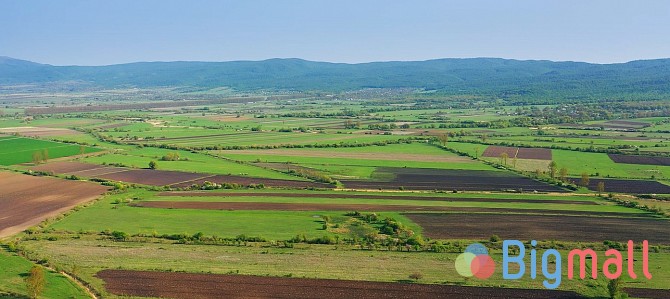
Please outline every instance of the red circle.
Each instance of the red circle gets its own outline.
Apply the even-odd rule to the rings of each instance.
[[[480,279],[486,279],[490,277],[494,273],[495,269],[495,263],[489,255],[479,255],[472,261],[471,266],[471,270],[474,276]]]

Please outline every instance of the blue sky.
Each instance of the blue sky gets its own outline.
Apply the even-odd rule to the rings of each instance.
[[[356,62],[399,60],[421,60],[450,57],[497,57],[523,59],[570,60],[603,63],[623,62],[632,60],[670,57],[670,1],[523,0],[495,1],[472,0],[456,1],[381,1],[315,0],[293,1],[269,0],[211,1],[199,0],[185,1],[121,0],[105,1],[1,0],[0,5],[0,55],[58,65],[99,65],[143,61],[208,61],[257,60],[279,57],[294,57],[317,61]]]

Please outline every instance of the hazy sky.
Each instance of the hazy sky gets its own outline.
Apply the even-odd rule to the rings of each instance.
[[[420,1],[392,0],[381,1],[315,0],[294,1],[272,0],[207,1],[203,0],[179,1],[159,0],[52,1],[0,0],[0,55],[58,65],[98,65],[140,61],[160,61],[191,60],[206,61],[257,60],[279,57],[294,57],[312,60],[338,62],[357,62],[399,60],[421,60],[450,57],[497,57],[523,59],[569,60],[607,63],[643,59],[670,57],[670,1],[613,1],[565,0]]]

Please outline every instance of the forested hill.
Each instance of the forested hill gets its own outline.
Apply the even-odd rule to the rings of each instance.
[[[484,94],[502,97],[549,97],[572,98],[610,97],[663,98],[670,93],[670,59],[646,60],[617,64],[593,64],[578,62],[527,61],[492,58],[450,59],[404,62],[381,62],[354,64],[315,62],[298,59],[273,59],[260,61],[204,62],[145,62],[105,66],[53,66],[4,57],[0,57],[0,84],[48,83],[66,81],[80,81],[103,87],[154,87],[163,86],[216,87],[226,86],[241,90],[254,90],[258,89],[338,91],[368,88],[415,88],[439,91],[450,94]]]

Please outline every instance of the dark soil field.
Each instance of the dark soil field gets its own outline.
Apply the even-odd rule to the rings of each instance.
[[[599,182],[604,182],[605,192],[615,192],[637,194],[670,194],[670,186],[660,183],[656,181],[638,180],[610,179],[590,178],[588,187],[590,190],[597,191]],[[571,180],[576,184],[580,183],[580,179],[574,178]]]
[[[179,209],[229,210],[265,210],[288,211],[349,211],[382,212],[387,211],[410,212],[445,212],[468,213],[519,213],[527,214],[529,213],[547,215],[580,215],[622,217],[651,217],[651,214],[634,214],[611,212],[601,212],[558,210],[534,209],[487,208],[469,207],[422,206],[410,205],[390,205],[368,204],[343,204],[297,203],[252,202],[222,202],[200,201],[145,201],[131,204],[132,206],[141,207]]]
[[[422,213],[407,213],[406,216],[422,227],[425,235],[432,238],[449,239],[487,239],[494,234],[506,239],[531,240],[529,239],[546,240],[601,242],[607,240],[623,242],[630,240],[638,241],[647,240],[653,244],[669,244],[670,224],[667,220],[650,218],[625,218],[573,216],[531,215],[496,214],[454,214]]]
[[[52,172],[62,174],[71,174],[76,172],[94,169],[103,168],[104,166],[93,164],[74,162],[52,162],[50,163],[36,166],[31,169],[37,171]]]
[[[642,122],[628,121],[618,121],[607,121],[602,123],[586,124],[560,124],[559,126],[563,127],[582,128],[599,128],[601,127],[606,129],[615,130],[621,130],[632,131],[650,126],[650,124]]]
[[[644,156],[630,155],[608,154],[611,160],[617,163],[634,164],[653,165],[670,166],[670,158],[666,157]]]
[[[526,159],[547,160],[552,160],[552,154],[551,149],[541,148],[519,148],[518,152],[517,153],[517,158],[520,159]]]
[[[179,191],[175,192],[165,192],[159,193],[159,196],[164,196],[213,197],[279,197],[302,198],[348,198],[371,199],[398,200],[436,201],[467,202],[519,203],[523,202],[528,203],[545,203],[566,204],[597,205],[598,203],[591,201],[569,200],[518,199],[512,198],[460,198],[429,196],[384,195],[347,194],[347,193],[336,194],[330,193],[313,193],[309,194],[303,193],[271,193],[265,192],[261,193],[245,192],[224,192]]]
[[[145,169],[130,169],[126,171],[110,173],[96,176],[99,178],[110,180],[156,186],[163,186],[176,184],[195,180],[207,177],[212,175],[198,173],[194,173],[174,171],[165,171]]]
[[[624,291],[629,297],[634,298],[660,299],[665,299],[670,298],[670,289],[657,289],[635,288],[624,288]]]
[[[242,185],[259,184],[263,184],[268,187],[321,188],[333,188],[333,185],[304,181],[295,181],[275,179],[257,178],[241,176],[221,175],[216,175],[204,173],[194,173],[186,172],[128,168],[120,167],[105,166],[93,164],[74,162],[55,162],[33,167],[32,170],[37,171],[53,172],[59,174],[73,174],[82,177],[98,178],[122,182],[158,186],[171,186],[181,188],[192,186],[194,184],[202,184],[206,181],[222,184],[225,183],[233,183]]]
[[[418,298],[518,298],[522,299],[541,298],[563,298],[584,298],[574,292],[541,290],[495,288],[416,284],[319,279],[269,277],[234,275],[161,272],[117,270],[103,270],[95,275],[104,281],[107,291],[115,295],[187,299],[198,298],[371,298],[413,299]]]
[[[495,146],[488,146],[482,155],[482,156],[487,157],[499,158],[503,153],[507,153],[508,158],[511,159],[515,158],[520,159],[550,160],[552,159],[552,153],[550,149],[540,148],[519,148],[515,147]]]
[[[0,238],[17,233],[37,224],[46,219],[62,213],[79,204],[95,199],[107,191],[106,187],[87,182],[71,181],[47,177],[40,177],[4,172],[0,172]]]
[[[395,168],[379,167],[376,172],[395,177],[391,181],[340,180],[346,188],[361,189],[399,189],[416,190],[448,190],[471,191],[489,191],[516,190],[546,192],[566,192],[565,190],[545,183],[533,180],[529,178],[505,172],[473,170],[450,170],[407,168]]]
[[[510,159],[514,158],[517,154],[517,152],[518,148],[514,147],[496,146],[488,146],[482,154],[483,157],[489,157],[498,158],[502,155],[500,154],[506,153],[509,159]]]
[[[267,187],[281,187],[304,188],[334,188],[333,185],[321,183],[304,181],[296,181],[276,179],[258,178],[240,176],[224,175],[216,175],[182,183],[177,183],[171,186],[181,188],[190,186],[193,184],[202,184],[206,181],[222,184],[225,183],[232,183],[241,185],[262,184]]]

